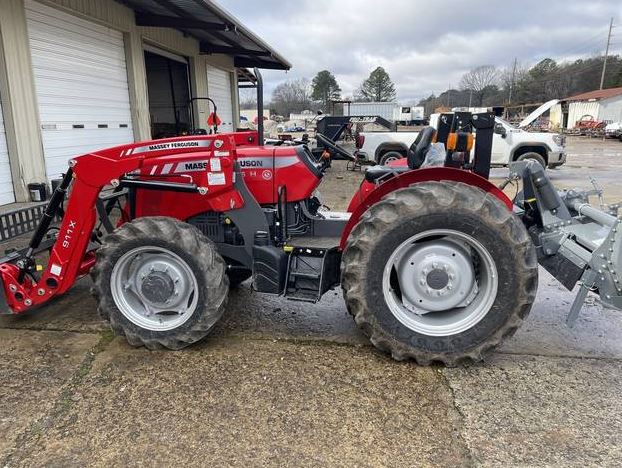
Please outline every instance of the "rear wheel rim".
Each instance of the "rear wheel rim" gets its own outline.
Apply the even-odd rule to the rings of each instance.
[[[388,259],[383,272],[383,293],[385,301],[393,316],[411,331],[430,336],[450,336],[464,332],[479,323],[490,311],[495,301],[498,289],[498,275],[495,263],[489,251],[475,238],[462,232],[445,229],[433,229],[411,236],[397,247]]]
[[[152,246],[142,246],[126,252],[114,265],[111,276],[111,293],[116,306],[127,319],[139,327],[153,331],[168,331],[179,327],[189,320],[196,310],[198,299],[198,282],[190,266],[180,257],[168,249]]]

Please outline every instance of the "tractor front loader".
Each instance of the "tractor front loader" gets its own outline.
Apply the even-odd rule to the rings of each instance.
[[[524,188],[513,201],[488,180],[494,120],[493,114],[443,116],[438,133],[432,128],[423,129],[404,160],[370,168],[345,213],[327,211],[315,194],[325,170],[307,146],[265,146],[256,132],[191,136],[124,145],[76,157],[53,195],[29,246],[0,260],[0,273],[4,313],[21,314],[69,290],[77,278],[91,273],[100,314],[116,333],[137,347],[180,349],[205,337],[224,312],[230,287],[250,278],[255,291],[291,300],[317,302],[325,292],[341,285],[347,308],[372,343],[397,359],[412,359],[421,364],[477,361],[516,331],[531,309],[538,286],[538,262],[570,290],[581,285],[568,319],[573,323],[588,292],[598,293],[604,304],[621,309],[622,232],[618,213],[592,207],[587,201],[594,191],[557,192],[537,161],[513,164],[508,182],[520,179]],[[445,161],[430,158],[433,143],[446,145]],[[42,273],[37,266],[44,252],[50,253]],[[49,231],[53,219],[62,214],[62,221],[57,230]],[[348,152],[334,142],[326,147],[347,156]]]

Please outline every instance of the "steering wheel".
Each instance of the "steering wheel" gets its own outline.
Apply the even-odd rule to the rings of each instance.
[[[351,161],[355,161],[356,159],[352,154],[332,140],[327,137],[321,133],[316,133],[316,140],[321,143],[324,147],[329,149],[347,159]]]
[[[419,133],[415,141],[409,149],[407,159],[409,169],[419,169],[425,160],[426,154],[430,147],[436,134],[436,130],[430,126],[426,126]]]

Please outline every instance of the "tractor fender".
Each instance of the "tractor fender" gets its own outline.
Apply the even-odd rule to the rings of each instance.
[[[366,210],[380,200],[386,195],[396,190],[418,183],[430,181],[451,181],[460,182],[480,188],[498,198],[512,212],[513,204],[503,191],[488,180],[474,173],[459,169],[444,167],[434,167],[409,171],[398,175],[377,186],[365,180],[360,189],[353,197],[348,208],[351,215],[341,235],[340,248],[344,249],[348,238],[352,230]]]

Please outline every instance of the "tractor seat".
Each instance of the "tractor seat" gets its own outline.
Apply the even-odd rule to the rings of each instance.
[[[365,173],[365,179],[369,182],[375,183],[379,181],[383,181],[401,173],[420,168],[425,161],[426,155],[436,135],[436,130],[432,127],[427,127],[423,128],[419,133],[415,141],[408,151],[407,160],[408,166],[384,166],[378,165],[369,167]]]
[[[375,183],[380,180],[385,180],[394,176],[412,170],[406,166],[399,166],[395,167],[391,166],[386,166],[376,165],[367,168],[365,172],[365,178],[368,182]]]

